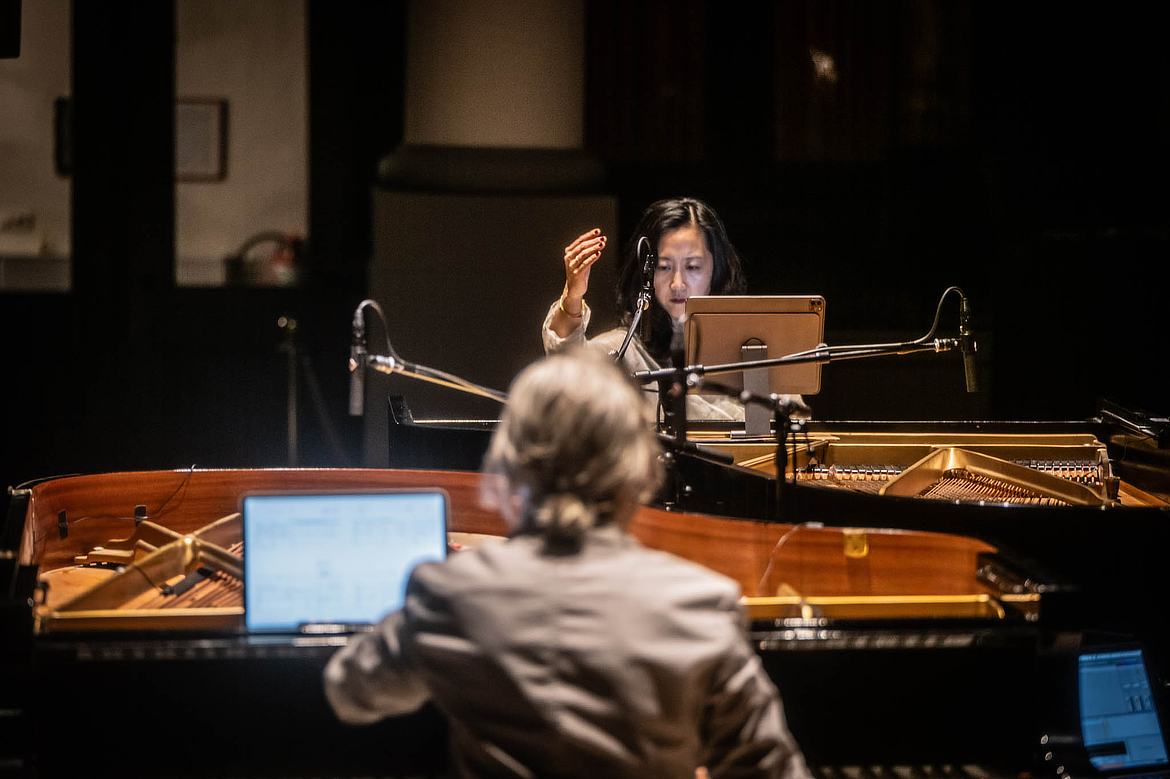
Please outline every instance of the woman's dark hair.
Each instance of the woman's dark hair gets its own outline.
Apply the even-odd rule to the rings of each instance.
[[[648,240],[652,251],[657,252],[660,240],[665,233],[687,226],[697,226],[704,234],[713,259],[713,271],[710,295],[739,294],[745,290],[746,283],[739,258],[717,213],[703,201],[691,198],[672,198],[655,202],[646,209],[628,242],[618,277],[617,304],[625,325],[630,325],[643,284],[642,267],[639,260],[638,243],[643,236]],[[668,362],[673,326],[672,318],[653,296],[649,310],[644,313],[641,322],[643,342],[650,354],[662,364]]]

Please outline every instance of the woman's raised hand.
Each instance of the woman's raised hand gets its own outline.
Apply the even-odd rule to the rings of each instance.
[[[587,291],[590,271],[593,264],[599,259],[606,244],[607,239],[597,227],[577,237],[565,250],[564,259],[566,278],[565,290],[562,296],[562,307],[571,317],[581,312],[581,301]]]

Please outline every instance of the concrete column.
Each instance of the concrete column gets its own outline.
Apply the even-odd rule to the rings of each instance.
[[[409,5],[406,82],[405,144],[414,146],[501,147],[581,149],[583,138],[584,56],[584,0],[412,0]]]

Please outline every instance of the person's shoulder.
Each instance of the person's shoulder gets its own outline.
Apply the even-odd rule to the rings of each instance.
[[[612,351],[619,348],[624,340],[627,332],[626,328],[614,328],[589,339],[589,344],[594,347],[607,349]]]
[[[530,540],[522,538],[504,539],[487,540],[479,547],[451,552],[445,560],[424,562],[416,566],[411,575],[411,580],[433,591],[449,594],[457,590],[477,586],[486,581],[497,581],[507,576],[509,572],[514,571],[521,560],[532,555]]]
[[[637,337],[630,344],[623,358],[624,364],[629,371],[648,370],[656,370],[661,366],[650,356],[645,347]],[[612,353],[618,351],[624,343],[628,330],[624,328],[616,328],[589,339],[589,347]]]
[[[708,659],[738,651],[743,638],[745,624],[739,584],[730,578],[690,561],[660,550],[646,549],[627,559],[613,578],[620,591],[614,598],[611,611],[616,621],[621,614],[621,628],[634,636],[647,637],[666,635],[688,636],[688,652],[697,652]]]
[[[738,604],[742,589],[736,581],[718,572],[687,559],[680,557],[669,552],[641,547],[637,553],[637,578],[642,579],[640,586],[658,590],[672,598],[707,605],[720,604],[727,606]]]

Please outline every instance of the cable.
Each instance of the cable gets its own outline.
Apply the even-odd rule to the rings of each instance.
[[[171,593],[167,591],[166,587],[157,585],[149,576],[145,571],[145,570],[135,563],[132,563],[130,566],[141,573],[142,575],[150,585],[164,595],[170,595]]]
[[[961,299],[966,297],[962,290],[956,286],[952,286],[944,290],[936,307],[936,311],[933,322],[928,332],[920,338],[904,343],[908,345],[917,345],[926,343],[934,336],[940,321],[943,304],[950,293],[957,292]],[[863,344],[847,347],[851,350],[873,350],[890,346],[893,344]],[[822,349],[818,348],[798,353],[790,356],[795,357],[800,357],[817,354]],[[848,355],[858,357],[867,355],[863,353]]]
[[[396,372],[408,377],[420,379],[443,386],[467,392],[501,402],[506,402],[506,395],[497,391],[471,383],[453,375],[424,366],[412,365],[410,369],[404,367]]]
[[[367,308],[372,309],[378,317],[385,339],[386,353],[394,363],[389,372],[375,363],[372,367],[383,372],[399,373],[408,377],[423,380],[453,389],[464,391],[504,403],[507,395],[496,390],[481,386],[449,373],[436,369],[405,361],[395,350],[389,338],[389,329],[383,310],[377,302],[371,299],[365,299],[358,305],[358,313]]]
[[[187,470],[182,482],[165,498],[153,514],[148,514],[148,517],[157,517],[165,513],[164,509],[187,484],[196,467],[194,462]],[[94,515],[85,515],[74,518],[66,518],[67,527],[91,519],[138,520],[138,517],[113,514],[98,514]],[[32,529],[32,546],[35,551],[38,542],[35,524]],[[45,480],[34,480],[26,483],[34,483]]]
[[[389,330],[387,320],[383,311],[379,304],[374,299],[366,299],[359,303],[358,312],[366,308],[372,309],[376,314],[382,329],[386,344],[386,354],[399,362],[403,362],[401,358],[393,347],[389,338]]]
[[[806,528],[813,529],[824,529],[824,523],[817,521],[808,521],[794,526],[781,535],[770,555],[769,562],[763,575],[757,587],[757,593],[761,592],[768,577],[772,570],[777,553],[787,540],[791,536],[799,530]]]
[[[192,463],[189,467],[182,481],[172,492],[159,506],[153,516],[158,516],[164,514],[164,510],[167,505],[179,492],[185,488],[196,467],[196,463]]]

